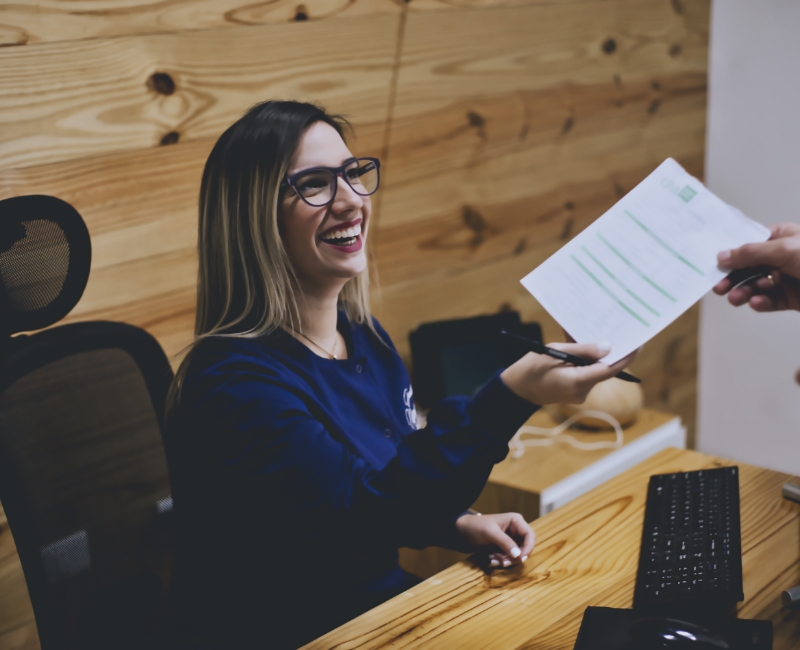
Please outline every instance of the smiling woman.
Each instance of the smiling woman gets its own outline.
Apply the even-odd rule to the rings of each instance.
[[[220,137],[207,162],[201,186],[198,249],[200,263],[195,342],[178,371],[170,394],[166,441],[177,529],[173,576],[171,647],[211,648],[296,647],[406,589],[417,580],[398,566],[398,547],[435,545],[484,553],[489,567],[524,562],[534,546],[534,533],[518,513],[481,516],[466,510],[482,490],[493,465],[508,455],[508,440],[541,403],[582,401],[593,385],[616,374],[631,360],[573,368],[548,357],[529,354],[495,376],[472,398],[449,398],[430,410],[425,428],[417,430],[408,375],[388,335],[369,313],[367,248],[372,195],[379,187],[380,162],[373,158],[354,158],[343,138],[346,122],[310,104],[272,101],[255,106]],[[551,344],[571,353],[598,359],[609,350],[593,345]]]

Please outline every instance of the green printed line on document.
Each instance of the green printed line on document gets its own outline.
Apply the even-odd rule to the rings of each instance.
[[[614,253],[637,274],[644,280],[663,295],[673,302],[677,302],[677,299],[672,296],[648,277],[625,257],[609,242],[600,234],[597,234],[598,238]]]
[[[630,289],[600,262],[589,250],[583,246],[581,247],[585,254],[591,258],[597,265],[629,295],[646,309],[659,318],[660,314]]]
[[[632,310],[609,289],[583,264],[573,255],[570,255],[571,257],[596,284],[601,287],[601,289],[627,312],[637,320],[649,327],[649,323],[642,318]]]
[[[667,244],[648,228],[631,213],[627,210],[624,210],[625,214],[630,218],[654,239],[658,243],[665,249],[671,253],[677,258],[701,276],[705,276],[704,272],[690,262]]]

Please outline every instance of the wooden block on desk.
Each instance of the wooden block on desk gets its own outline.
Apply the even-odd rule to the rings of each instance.
[[[568,502],[663,449],[670,446],[685,448],[685,431],[677,416],[644,408],[633,424],[625,428],[623,447],[619,449],[580,450],[565,443],[527,448],[522,458],[514,459],[511,454],[493,470],[486,487],[473,507],[480,512],[520,512],[529,522]],[[569,429],[568,433],[581,442],[614,441],[614,431],[594,432]],[[548,429],[555,427],[558,422],[543,408],[529,420],[528,425]]]

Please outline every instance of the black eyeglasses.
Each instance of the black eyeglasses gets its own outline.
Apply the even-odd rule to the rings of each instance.
[[[339,167],[315,167],[300,171],[287,177],[281,184],[282,188],[291,187],[304,202],[313,207],[320,207],[328,205],[334,200],[338,187],[338,178],[341,176],[353,191],[362,196],[367,196],[376,192],[379,186],[380,178],[379,172],[380,166],[379,159],[371,157],[354,158]]]

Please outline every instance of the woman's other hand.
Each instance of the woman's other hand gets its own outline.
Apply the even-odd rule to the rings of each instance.
[[[766,267],[770,269],[770,277],[763,277],[755,281],[734,287],[734,282],[728,277],[719,282],[714,288],[714,292],[720,295],[728,294],[728,301],[735,306],[749,304],[752,309],[759,312],[767,312],[783,310],[800,310],[800,224],[788,223],[770,227],[772,234],[767,242],[747,244],[737,249],[721,252],[718,256],[718,262],[721,268],[735,270],[751,268],[756,269]]]
[[[532,529],[519,513],[504,513],[502,514],[472,515],[463,515],[456,522],[456,529],[466,543],[472,550],[488,552],[491,566],[508,566],[513,563],[521,563],[526,561],[534,546],[535,535]]]
[[[542,405],[557,403],[583,403],[592,387],[600,382],[613,377],[632,362],[636,352],[609,366],[600,362],[585,366],[574,366],[541,354],[529,353],[503,371],[500,376],[504,384],[518,396],[535,404]],[[561,343],[552,343],[547,346],[578,356],[598,361],[610,351],[610,347],[591,344]]]

